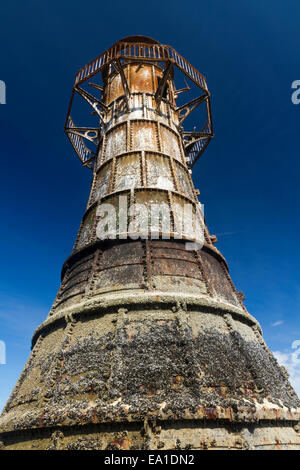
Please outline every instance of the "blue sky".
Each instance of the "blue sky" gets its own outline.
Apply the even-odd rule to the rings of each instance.
[[[152,0],[148,3],[133,1],[42,1],[28,0],[24,2],[2,2],[0,8],[0,80],[5,81],[7,89],[7,105],[0,105],[1,209],[0,340],[5,341],[7,349],[7,365],[0,365],[0,409],[2,408],[28,357],[33,330],[45,319],[59,286],[61,265],[70,253],[89,193],[91,172],[81,166],[63,132],[63,126],[75,73],[83,65],[98,55],[118,39],[129,35],[144,34],[171,45],[206,76],[211,93],[215,137],[193,171],[194,185],[200,189],[210,232],[218,234],[218,246],[228,261],[231,275],[239,290],[245,292],[247,309],[261,322],[267,344],[290,370],[293,382],[300,394],[300,368],[296,341],[300,339],[299,306],[300,302],[299,203],[299,173],[300,169],[299,146],[300,105],[293,105],[291,83],[300,78],[299,39],[300,2],[296,0],[222,0],[173,2]],[[190,128],[198,123],[190,120]]]

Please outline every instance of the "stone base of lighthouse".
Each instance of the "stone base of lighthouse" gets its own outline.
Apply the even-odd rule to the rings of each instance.
[[[52,428],[27,432],[20,432],[9,435],[5,438],[5,447],[2,443],[2,450],[154,450],[299,450],[300,446],[299,435],[290,423],[283,427],[281,422],[263,421],[259,423],[236,423],[217,422],[210,420],[183,420],[173,421],[156,421],[141,423],[137,422],[102,424],[92,424],[83,426]]]
[[[242,306],[220,255],[213,246],[205,246],[198,252],[185,250],[183,243],[168,241],[137,241],[94,245],[71,257],[64,266],[62,286],[48,318],[34,334],[32,353],[0,419],[1,447],[5,449],[300,449],[299,419],[300,415],[299,400],[290,385],[285,370],[281,368],[263,341],[259,324]]]

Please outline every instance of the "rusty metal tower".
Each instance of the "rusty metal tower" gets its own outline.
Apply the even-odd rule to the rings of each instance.
[[[259,324],[246,310],[241,293],[237,292],[230,277],[225,259],[213,244],[217,241],[207,230],[190,174],[193,166],[213,136],[208,91],[205,78],[171,47],[143,36],[124,38],[79,71],[76,77],[65,130],[82,164],[93,171],[91,192],[72,253],[63,265],[61,286],[47,319],[34,333],[30,357],[0,417],[1,445],[3,449],[251,449],[300,448],[299,419],[299,400],[288,382],[287,374],[278,364],[264,342]],[[170,211],[169,229],[165,229],[161,218],[154,237],[146,237],[131,224],[135,216],[126,209],[135,203],[148,207],[154,203],[163,203]],[[184,205],[191,207],[197,224],[202,225],[204,233],[203,246],[185,244],[196,240],[189,231],[182,231],[180,213]],[[181,125],[191,112],[201,105],[205,117],[201,131],[186,132]],[[84,128],[75,123],[73,108],[77,98],[92,107],[92,116],[88,112]],[[100,209],[107,206],[115,208],[115,236],[99,237],[98,230],[112,223]],[[199,90],[199,96],[194,96],[184,105],[177,104],[180,92],[191,92],[193,88]],[[180,72],[187,82],[183,88],[175,89],[176,77]]]

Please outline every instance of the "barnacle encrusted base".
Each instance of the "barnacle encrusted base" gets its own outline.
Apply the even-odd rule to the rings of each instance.
[[[163,45],[150,38],[134,36],[119,41],[77,73],[75,80],[65,130],[82,164],[93,170],[91,191],[71,256],[64,263],[60,288],[47,319],[34,333],[30,357],[0,417],[0,448],[5,449],[300,449],[300,402],[289,383],[287,373],[277,362],[263,341],[260,325],[245,309],[242,293],[237,291],[231,279],[225,259],[214,245],[218,241],[207,229],[202,206],[191,177],[191,169],[213,137],[209,93],[205,78],[170,46]],[[73,106],[78,95],[88,103],[97,119],[95,128],[78,125],[73,122]],[[183,123],[193,110],[202,105],[200,132],[183,130]],[[180,104],[182,94],[196,89],[201,93]],[[192,86],[175,85],[179,72]]]
[[[287,374],[279,365],[263,341],[259,324],[239,305],[230,304],[224,297],[209,294],[203,277],[203,294],[177,293],[172,278],[169,274],[163,288],[168,282],[169,291],[148,290],[102,292],[65,306],[61,304],[36,331],[33,338],[34,347],[28,362],[6,406],[0,421],[2,436],[2,447],[6,449],[184,449],[251,449],[300,448],[300,436],[297,425],[300,418],[299,401],[288,381]],[[132,242],[131,249],[137,252],[137,244],[143,242]]]

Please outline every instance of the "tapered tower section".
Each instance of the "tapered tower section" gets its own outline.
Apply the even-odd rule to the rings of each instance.
[[[285,374],[263,341],[260,326],[244,307],[242,294],[237,292],[230,277],[225,259],[215,247],[216,238],[209,234],[191,177],[191,169],[212,137],[209,94],[204,77],[171,48],[149,38],[136,36],[123,39],[82,69],[76,77],[65,130],[82,164],[93,171],[91,192],[72,253],[63,266],[61,286],[47,319],[34,333],[30,357],[7,403],[0,419],[2,449],[284,449],[300,448],[299,419],[299,401]],[[201,106],[204,120],[200,131],[185,132],[181,125],[194,109]],[[91,108],[92,116],[78,102],[79,118],[86,123],[81,127],[74,115],[77,98]],[[179,105],[180,93],[191,93],[193,89],[200,92]],[[175,88],[178,74],[187,82]]]

